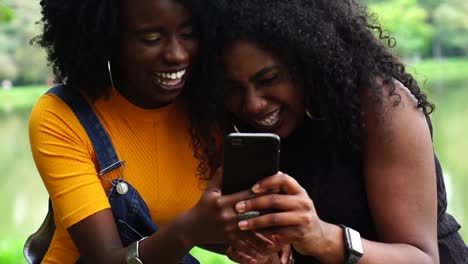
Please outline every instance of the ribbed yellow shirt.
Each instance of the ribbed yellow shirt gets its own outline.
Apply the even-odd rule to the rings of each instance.
[[[122,175],[137,189],[149,207],[152,218],[160,226],[174,219],[177,215],[193,206],[201,196],[204,183],[195,175],[198,162],[194,157],[189,134],[189,123],[184,105],[180,100],[160,109],[147,110],[136,107],[114,91],[107,99],[100,99],[93,104],[93,109],[110,136],[119,158],[125,161],[125,169],[118,169],[106,174],[106,178],[113,179]],[[85,131],[76,117],[64,102],[54,95],[46,94],[39,99],[30,116],[29,134],[33,156],[37,167],[52,200],[57,228],[51,245],[43,263],[74,263],[79,254],[66,229],[76,223],[97,212],[110,207],[107,197],[110,186],[109,182],[100,178],[97,172],[98,167],[93,147]]]

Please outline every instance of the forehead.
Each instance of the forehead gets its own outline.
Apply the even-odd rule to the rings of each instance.
[[[124,8],[126,12],[125,23],[129,28],[136,28],[148,26],[153,26],[156,24],[160,26],[164,26],[164,24],[176,24],[184,22],[190,17],[190,13],[182,3],[180,0],[126,0]]]
[[[282,66],[278,58],[268,51],[259,47],[254,43],[246,41],[240,40],[236,41],[225,50],[223,58],[224,64],[226,71],[226,75],[231,77],[235,77],[241,75],[250,75],[255,74],[260,71],[267,67],[278,66]]]

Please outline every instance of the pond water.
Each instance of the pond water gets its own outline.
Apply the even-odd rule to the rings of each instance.
[[[21,247],[27,236],[37,229],[46,214],[48,195],[36,170],[31,156],[28,138],[28,118],[30,109],[10,110],[0,108],[0,170],[3,174],[0,189],[0,209],[2,213],[0,220],[0,253],[10,248],[21,256]],[[465,203],[468,199],[468,162],[466,158],[466,151],[468,147],[468,102],[468,79],[460,81],[447,83],[433,83],[425,86],[431,88],[430,98],[436,103],[437,107],[432,117],[435,129],[434,140],[435,150],[441,161],[446,177],[449,201],[449,211],[462,225],[461,234],[468,243],[468,207]]]

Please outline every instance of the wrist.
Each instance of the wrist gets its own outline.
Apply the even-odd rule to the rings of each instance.
[[[315,256],[319,259],[320,263],[324,263],[331,264],[337,263],[342,264],[345,260],[345,248],[344,233],[343,228],[337,225],[321,222],[323,223],[325,238],[319,250]]]
[[[198,225],[193,221],[194,217],[193,218],[191,214],[192,209],[183,213],[176,218],[174,222],[174,230],[178,230],[177,234],[179,242],[183,248],[189,250],[199,243],[199,240],[196,235],[196,229]]]

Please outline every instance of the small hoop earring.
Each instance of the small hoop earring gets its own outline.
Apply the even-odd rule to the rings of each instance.
[[[232,121],[232,126],[233,128],[236,133],[240,133],[240,132],[235,123],[233,122]]]
[[[110,60],[108,60],[107,63],[107,67],[110,80],[110,82],[113,88],[115,89],[115,87],[112,76],[112,72],[110,62]]]
[[[307,117],[311,120],[313,120],[313,118],[308,108],[306,106],[305,112]]]

